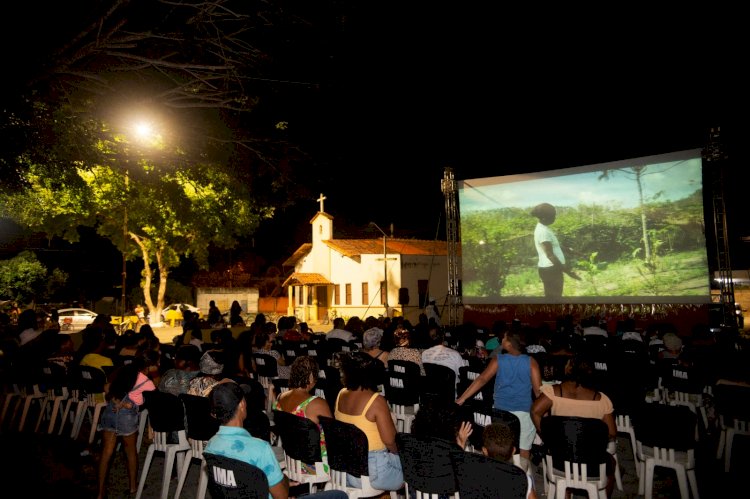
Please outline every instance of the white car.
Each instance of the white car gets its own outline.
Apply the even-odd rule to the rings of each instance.
[[[192,312],[200,314],[200,309],[192,305],[184,303],[174,303],[164,307],[161,313],[161,317],[162,321],[167,322],[167,314],[169,311],[176,310],[181,312],[185,310],[188,310]]]
[[[81,308],[67,308],[58,310],[59,322],[61,329],[65,330],[72,329],[81,329],[92,323],[98,314],[90,310]]]

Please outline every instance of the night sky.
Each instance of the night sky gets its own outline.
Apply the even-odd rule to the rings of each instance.
[[[734,263],[747,267],[740,237],[750,234],[744,211],[747,131],[746,48],[730,12],[697,11],[632,13],[573,12],[538,11],[542,6],[523,12],[459,3],[440,7],[428,2],[354,2],[332,35],[315,47],[317,70],[308,73],[297,91],[285,87],[288,101],[271,116],[289,121],[290,133],[315,158],[316,178],[307,188],[326,195],[325,209],[334,217],[337,237],[380,237],[366,225],[372,220],[385,229],[393,222],[396,237],[445,238],[445,213],[440,184],[445,167],[453,168],[457,180],[572,167],[704,147],[711,127],[720,126],[729,160],[725,195]],[[297,203],[259,231],[254,244],[271,260],[284,261],[299,244],[309,241],[309,221],[318,209],[317,196],[302,199],[290,192]],[[8,42],[41,44],[55,14],[30,16],[28,11],[5,19],[30,29],[5,31],[3,49],[22,72],[25,59]],[[308,54],[299,54],[298,62],[309,60]]]

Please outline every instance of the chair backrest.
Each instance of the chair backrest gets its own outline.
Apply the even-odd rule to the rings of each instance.
[[[424,493],[435,494],[453,494],[458,490],[451,461],[450,452],[457,444],[435,437],[423,436],[407,433],[396,433],[396,442],[403,471],[404,479],[408,486]]]
[[[677,450],[686,450],[696,448],[695,436],[697,417],[687,406],[674,406],[658,403],[643,403],[633,416],[632,421],[635,433],[636,439],[646,446],[653,447],[671,448]]]
[[[144,400],[149,412],[149,421],[154,431],[159,432],[168,432],[185,430],[184,411],[183,403],[179,397],[170,393],[155,390],[143,392]]]
[[[346,352],[351,351],[351,346],[348,341],[338,338],[327,338],[325,341],[325,345],[328,356],[336,352]]]
[[[451,401],[455,401],[456,397],[456,372],[451,368],[443,365],[425,362],[423,364],[425,371],[425,376],[422,381],[422,395],[435,397],[440,400]]]
[[[511,463],[502,462],[474,452],[465,452],[455,448],[451,452],[451,459],[459,493],[462,499],[478,499],[495,498],[522,499],[526,497],[528,486],[527,474],[519,467]]]
[[[187,394],[181,394],[177,397],[183,402],[187,426],[186,431],[188,439],[199,441],[207,441],[217,433],[220,425],[218,421],[211,416],[210,400],[206,397]]]
[[[474,402],[468,402],[461,407],[460,412],[462,420],[467,420],[472,422],[472,433],[469,437],[469,443],[473,446],[476,451],[480,451],[483,444],[483,431],[485,427],[492,423],[503,422],[507,424],[513,432],[514,436],[514,445],[516,449],[520,449],[520,420],[516,415],[508,411],[489,407],[483,404]]]
[[[274,378],[278,376],[277,360],[269,354],[253,353],[254,362],[257,375],[268,378]]]
[[[419,404],[420,400],[421,380],[421,374],[419,365],[413,362],[398,360],[392,360],[388,362],[389,368],[385,375],[384,388],[386,400],[390,403],[404,406]]]
[[[572,417],[566,416],[545,416],[541,422],[541,436],[547,449],[547,454],[551,456],[554,468],[560,470],[565,470],[565,460],[574,463],[587,464],[589,477],[599,477],[600,463],[605,463],[607,459],[608,428],[604,421],[593,418]]]
[[[291,365],[295,359],[299,356],[307,354],[307,349],[302,347],[302,343],[299,341],[282,340],[281,343],[282,354],[286,362],[286,365]]]
[[[293,459],[309,464],[321,461],[320,434],[318,427],[312,420],[283,411],[277,410],[273,410],[273,419],[276,433],[280,436],[282,447],[287,455]]]
[[[468,365],[459,368],[459,380],[456,391],[460,394],[464,392],[468,387],[481,373],[483,369],[476,365]],[[494,385],[495,378],[493,377],[470,399],[472,403],[478,403],[486,406],[490,409],[494,404]]]
[[[364,432],[352,424],[347,423],[323,416],[319,416],[320,423],[326,436],[326,445],[329,465],[332,470],[341,471],[357,477],[369,476],[368,459],[368,441]]]
[[[246,462],[224,456],[204,452],[203,456],[206,460],[208,476],[208,489],[213,499],[245,499],[249,498],[262,499],[267,499],[269,495],[269,487],[267,478],[264,472],[259,468]]]
[[[717,413],[722,416],[726,424],[732,424],[732,420],[736,419],[740,421],[750,421],[750,387],[736,385],[718,384],[713,387],[713,392],[715,403]]]
[[[78,386],[88,395],[104,393],[107,380],[107,375],[100,369],[89,366],[78,366],[76,378]]]
[[[68,385],[68,376],[64,367],[57,363],[48,361],[44,363],[42,367],[41,382],[45,390],[59,390]]]

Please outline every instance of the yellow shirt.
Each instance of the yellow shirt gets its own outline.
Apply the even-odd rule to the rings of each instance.
[[[364,408],[360,415],[351,415],[341,412],[338,407],[339,400],[342,393],[349,391],[344,387],[339,393],[337,397],[334,416],[336,420],[352,424],[364,432],[368,440],[368,451],[381,450],[386,447],[380,436],[376,423],[367,419],[365,415],[374,401],[380,394],[375,392]]]
[[[552,401],[552,406],[550,411],[552,416],[573,416],[599,419],[603,419],[604,415],[609,414],[613,412],[613,405],[608,396],[601,392],[599,392],[601,396],[600,400],[584,400],[567,398],[556,396],[554,390],[554,385],[542,385],[539,391]]]

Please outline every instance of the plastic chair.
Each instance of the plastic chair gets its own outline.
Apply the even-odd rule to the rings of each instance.
[[[638,460],[635,432],[630,416],[626,414],[618,414],[616,417],[616,428],[618,433],[627,433],[630,441],[636,473],[637,476],[640,477],[640,464]]]
[[[199,481],[195,497],[201,499],[205,498],[208,482],[208,476],[206,463],[204,458],[203,451],[209,439],[217,433],[220,425],[216,419],[211,416],[210,402],[208,398],[189,394],[181,394],[177,397],[183,402],[187,426],[186,435],[190,447],[185,456],[185,460],[181,469],[174,499],[179,499],[193,459],[200,460]]]
[[[485,427],[492,423],[503,422],[509,425],[515,436],[514,445],[516,449],[520,449],[520,421],[516,415],[508,411],[492,408],[487,408],[483,403],[467,402],[460,409],[462,420],[467,420],[472,422],[472,433],[469,437],[469,442],[474,452],[481,452],[484,426]]]
[[[88,415],[91,425],[88,442],[93,443],[95,437],[100,416],[102,411],[107,405],[105,398],[105,386],[107,382],[107,375],[100,369],[89,366],[78,366],[74,371],[75,381],[80,392],[71,435],[71,439],[77,439],[82,427],[84,421]]]
[[[278,365],[276,359],[272,356],[268,354],[257,353],[253,353],[253,358],[255,366],[255,372],[259,381],[268,395],[267,400],[266,412],[270,415],[274,401],[273,392],[273,380],[278,378]]]
[[[510,463],[505,463],[474,452],[466,452],[453,448],[450,453],[452,465],[459,493],[461,499],[482,499],[493,498],[526,499],[528,487],[528,479],[526,473],[519,467]]]
[[[468,387],[482,372],[481,366],[473,365],[459,367],[459,381],[456,390],[458,394],[463,393]],[[481,404],[488,408],[492,408],[494,404],[494,376],[470,399],[471,402]]]
[[[554,496],[558,499],[563,499],[568,488],[585,490],[590,498],[597,497],[606,499],[607,473],[606,473],[608,434],[607,425],[602,420],[590,418],[555,416],[547,416],[541,419],[541,433],[547,452],[545,459],[545,479],[549,488],[548,498]]]
[[[62,413],[63,407],[62,402],[68,399],[70,394],[67,384],[67,373],[64,367],[53,362],[47,362],[42,368],[42,383],[48,395],[42,405],[36,424],[35,431],[38,432],[42,422],[46,418],[49,422],[47,426],[47,433],[52,434],[58,418]]]
[[[331,480],[327,489],[341,490],[347,493],[350,499],[377,496],[381,495],[385,491],[371,487],[368,464],[368,441],[366,435],[354,425],[323,416],[319,416],[320,423],[326,436],[326,441]],[[361,488],[347,486],[347,474],[361,479]],[[391,497],[395,499],[395,492],[391,492]]]
[[[406,497],[412,497],[410,490],[414,491],[417,499],[426,498],[449,497],[458,498],[457,492],[458,488],[454,474],[450,453],[456,447],[454,443],[439,438],[405,433],[396,433],[396,440],[403,471],[406,490]]]
[[[713,389],[719,421],[720,435],[717,450],[717,460],[724,456],[724,472],[729,472],[731,468],[732,449],[735,436],[750,436],[750,388],[735,385],[717,384]]]
[[[269,495],[269,487],[267,478],[264,472],[257,467],[246,462],[227,457],[209,453],[203,453],[208,472],[208,488],[213,499],[267,499]]]
[[[398,360],[390,360],[388,364],[389,368],[385,375],[384,386],[385,398],[389,405],[397,431],[410,433],[412,423],[419,408],[421,392],[421,374],[419,365],[413,362]]]
[[[309,492],[313,492],[316,485],[326,483],[330,480],[330,476],[326,469],[327,463],[322,460],[320,442],[320,431],[317,425],[312,420],[279,410],[273,410],[273,417],[275,430],[280,438],[285,457],[285,472],[289,479],[301,483],[307,483],[309,487]],[[315,474],[303,473],[303,464],[313,465],[315,469]]]
[[[425,375],[422,379],[422,397],[433,397],[439,400],[450,402],[456,401],[456,373],[450,368],[443,365],[423,362],[425,371]]]
[[[149,445],[140,478],[136,499],[140,499],[153,458],[155,452],[164,453],[165,459],[162,478],[161,499],[167,499],[175,457],[177,461],[177,471],[179,475],[184,465],[184,459],[191,446],[187,439],[184,419],[185,415],[183,403],[178,397],[172,394],[156,390],[144,392],[144,399],[149,411],[149,420],[154,433],[153,442]],[[170,443],[170,438],[173,433],[176,435],[177,443]]]
[[[653,491],[654,468],[658,466],[674,469],[676,473],[681,496],[685,499],[689,498],[688,482],[695,499],[699,498],[695,469],[695,436],[697,417],[688,407],[651,403],[642,406],[634,420],[638,458],[641,469],[639,480],[639,494],[645,494],[646,499],[651,499]]]

